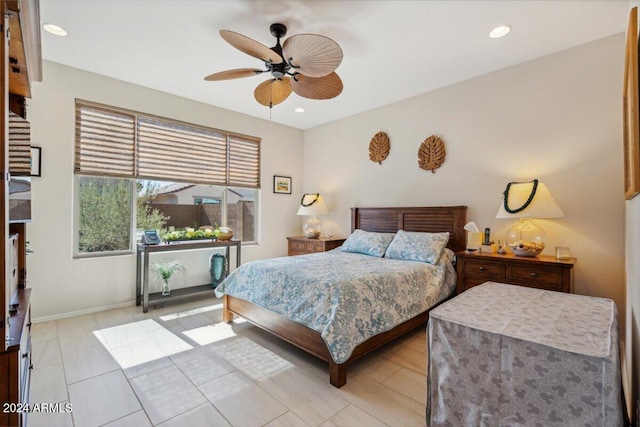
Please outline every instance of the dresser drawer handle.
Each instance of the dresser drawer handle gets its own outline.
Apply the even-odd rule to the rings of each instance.
[[[480,266],[479,269],[481,271],[485,271],[486,269],[486,267],[482,266]]]
[[[537,275],[535,272],[531,272],[533,273],[530,273],[530,276],[534,278],[538,276]]]

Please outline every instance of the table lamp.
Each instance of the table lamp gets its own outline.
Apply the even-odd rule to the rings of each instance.
[[[545,185],[536,179],[530,182],[510,182],[503,193],[503,200],[495,218],[499,219],[520,218],[519,222],[509,228],[507,232],[506,243],[517,256],[536,256],[541,253],[544,248],[546,240],[546,232],[533,222],[533,218],[559,218],[565,216]]]
[[[319,238],[321,233],[320,222],[316,216],[327,215],[328,211],[324,202],[319,193],[305,193],[302,197],[299,209],[298,210],[297,215],[308,216],[303,225],[303,233],[305,237],[313,239]]]

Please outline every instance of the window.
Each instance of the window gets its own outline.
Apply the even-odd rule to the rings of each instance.
[[[78,200],[77,204],[79,217],[77,221],[78,241],[76,246],[79,253],[112,252],[116,253],[131,250],[131,237],[132,187],[129,180],[105,177],[78,176],[76,181]]]
[[[161,229],[195,227],[207,225],[226,225],[234,229],[234,237],[250,243],[256,240],[256,202],[260,179],[260,139],[252,137],[82,101],[76,99],[76,140],[75,163],[76,185],[76,255],[83,255],[127,252],[133,249],[135,229]]]
[[[256,241],[255,228],[256,220],[255,216],[256,190],[244,188],[215,186],[200,184],[190,184],[170,182],[150,181],[138,181],[138,195],[139,205],[145,207],[138,209],[138,229],[168,229],[198,228],[204,226],[226,225],[234,229],[234,238],[247,242]],[[144,225],[140,222],[140,218],[149,218],[153,220]]]

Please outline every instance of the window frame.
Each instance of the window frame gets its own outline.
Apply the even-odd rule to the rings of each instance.
[[[136,209],[136,184],[138,180],[151,180],[181,182],[196,184],[214,185],[222,188],[221,208],[221,222],[226,225],[228,216],[228,193],[231,188],[246,188],[254,190],[254,239],[250,241],[242,241],[243,245],[258,244],[259,228],[259,206],[261,175],[261,138],[222,130],[196,124],[93,102],[75,98],[76,119],[75,124],[73,201],[73,258],[90,258],[108,256],[128,255],[135,252],[137,243],[136,228],[137,224]],[[141,141],[140,128],[153,122],[163,123],[169,133],[182,129],[186,132],[185,141],[190,140],[188,133],[194,131],[197,135],[200,131],[207,139],[210,134],[213,142],[223,140],[219,137],[224,135],[226,155],[224,182],[203,182],[197,178],[193,182],[187,178],[181,180],[174,177],[162,176],[148,176],[140,172],[140,164],[146,160],[140,151],[145,144],[149,144],[149,140]],[[129,249],[125,250],[94,252],[79,252],[80,190],[80,177],[107,177],[128,180],[130,189],[130,216]],[[127,137],[131,137],[132,167],[126,174],[120,170],[109,171],[110,160],[106,161],[106,169],[92,172],[91,168],[87,169],[83,168],[83,157],[82,152],[83,142],[81,126],[83,130],[100,127],[104,122],[95,121],[81,122],[81,111],[83,107],[108,116],[121,117],[127,116],[133,120],[133,131],[125,124],[123,129],[116,126],[115,131],[120,130],[124,133],[115,134],[114,138],[124,139],[124,144],[129,144]],[[88,138],[88,147],[95,148],[91,143],[92,139]],[[107,141],[112,136],[105,136]]]
[[[128,181],[130,192],[130,213],[129,248],[115,251],[85,252],[79,252],[79,228],[80,208],[79,204],[80,200],[79,196],[80,192],[80,179],[83,177],[96,177],[91,175],[74,174],[73,209],[73,259],[82,259],[117,256],[136,254],[137,237],[136,194],[137,179],[114,177],[111,178],[115,179],[120,179]],[[260,189],[253,189],[255,209],[254,224],[255,235],[253,240],[242,240],[241,246],[259,245],[259,209]],[[223,188],[221,200],[221,220],[223,224],[227,224],[228,212],[228,193],[231,187],[223,186],[219,186]]]

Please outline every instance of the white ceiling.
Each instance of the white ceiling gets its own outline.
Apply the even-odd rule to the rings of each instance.
[[[68,31],[68,37],[57,37],[42,31],[43,59],[52,61],[297,128],[306,129],[372,109],[499,69],[625,31],[630,2],[626,0],[432,1],[369,1],[199,0],[40,0],[41,22],[58,24]],[[294,94],[270,111],[253,99],[254,88],[269,77],[263,75],[242,79],[218,82],[204,82],[205,75],[222,70],[251,67],[262,68],[262,63],[227,44],[218,33],[221,28],[238,32],[271,47],[276,43],[269,31],[270,23],[281,22],[288,27],[288,36],[303,33],[317,33],[334,39],[343,49],[344,60],[336,71],[344,82],[344,92],[333,100],[309,100]],[[510,24],[512,32],[502,39],[489,39],[488,32],[499,24]],[[305,107],[305,113],[294,113],[294,107]]]

